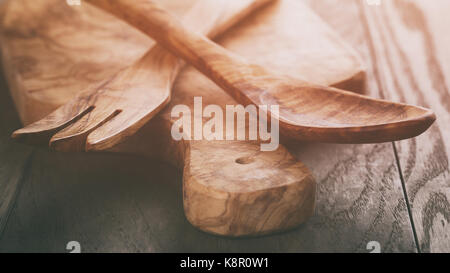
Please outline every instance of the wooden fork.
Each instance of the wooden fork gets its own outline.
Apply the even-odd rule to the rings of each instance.
[[[286,136],[303,141],[346,143],[371,143],[393,141],[417,136],[426,130],[435,120],[435,114],[429,109],[405,104],[376,99],[337,89],[313,84],[272,72],[269,68],[247,63],[244,59],[230,52],[199,34],[191,31],[163,9],[151,1],[141,1],[143,5],[136,5],[126,0],[87,0],[88,2],[121,18],[152,37],[163,46],[198,69],[242,104],[267,105],[279,105],[280,131]]]
[[[179,58],[166,51],[163,47],[156,45],[133,65],[117,74],[112,78],[90,88],[44,118],[22,129],[15,131],[12,136],[25,142],[37,144],[48,143],[56,150],[63,151],[83,151],[91,149],[108,149],[132,135],[163,108],[170,101],[171,87],[182,65]],[[223,32],[258,8],[274,0],[241,0],[237,1],[221,0],[199,1],[186,15],[184,22],[200,33],[213,37]],[[145,2],[128,1],[130,5],[135,6],[136,10],[144,9]],[[221,5],[224,9],[219,9],[216,5]]]

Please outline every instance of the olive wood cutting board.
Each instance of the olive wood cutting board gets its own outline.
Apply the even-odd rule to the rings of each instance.
[[[315,198],[315,181],[306,167],[295,159],[283,145],[273,152],[260,152],[260,143],[248,141],[175,141],[171,136],[171,128],[176,119],[171,117],[171,110],[176,105],[183,104],[193,108],[194,96],[201,97],[204,106],[214,104],[223,108],[227,105],[236,105],[235,101],[213,83],[190,66],[181,71],[174,85],[170,104],[133,136],[108,151],[118,153],[127,153],[165,160],[184,170],[183,177],[183,198],[186,217],[194,226],[211,233],[231,236],[258,235],[293,228],[304,221],[313,214]],[[68,6],[66,1],[52,0],[29,1],[25,0],[10,1],[2,19],[2,60],[12,96],[23,123],[28,124],[43,117],[91,85],[111,76],[138,60],[154,43],[150,38],[110,15],[84,3],[79,6]],[[220,44],[254,62],[311,82],[334,86],[355,91],[363,90],[364,69],[357,54],[350,48],[311,11],[297,0],[280,0],[269,4],[254,13],[217,39]],[[161,1],[161,5],[180,17],[195,0]],[[218,5],[217,10],[225,8]]]

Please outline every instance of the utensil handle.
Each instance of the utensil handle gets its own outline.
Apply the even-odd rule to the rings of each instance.
[[[183,15],[183,23],[200,34],[212,39],[223,33],[255,11],[273,0],[197,0],[187,13]],[[153,65],[154,59],[163,60],[159,68],[161,74],[170,74],[169,78],[173,81],[178,73],[179,69],[183,63],[177,56],[166,50],[164,46],[158,44],[143,57],[139,61],[144,71],[149,68],[147,67]]]
[[[110,152],[126,153],[169,162],[183,170],[183,198],[185,214],[187,218],[194,226],[211,233],[229,236],[259,235],[292,228],[305,221],[314,213],[316,189],[316,183],[310,171],[300,162],[281,144],[276,151],[264,152],[260,151],[260,143],[253,141],[174,141],[171,135],[171,124],[161,117],[156,117],[128,141],[114,147]]]
[[[175,55],[185,60],[196,68],[212,80],[240,102],[242,94],[233,86],[233,80],[245,77],[242,73],[250,73],[248,64],[241,58],[233,54],[201,35],[185,27],[182,23],[153,1],[145,0],[134,1],[124,0],[86,0],[90,3],[117,16],[153,38],[160,44]],[[262,3],[268,2],[268,0],[258,0]]]
[[[191,9],[183,16],[182,21],[186,26],[200,34],[210,38],[211,39],[221,34],[232,27],[234,25],[241,21],[252,13],[266,4],[275,0],[197,0]]]

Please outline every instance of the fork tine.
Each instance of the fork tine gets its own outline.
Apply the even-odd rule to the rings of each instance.
[[[74,122],[87,113],[91,111],[93,107],[84,101],[75,99],[70,104],[70,102],[60,107],[42,119],[30,124],[23,128],[17,130],[12,133],[12,138],[25,143],[47,145],[52,135],[70,124]]]
[[[96,129],[87,137],[86,144],[86,151],[98,151],[110,148],[123,141],[129,136],[133,135],[137,131],[160,111],[167,103],[166,102],[147,110],[149,110],[146,114],[136,111],[131,111],[131,109],[127,109],[120,114],[102,125]]]
[[[51,148],[58,151],[69,152],[76,152],[85,151],[85,147],[87,136],[93,131],[100,126],[120,113],[120,110],[107,109],[99,107],[100,108],[95,108],[90,112],[83,116],[79,119],[55,134],[50,140],[49,144]]]

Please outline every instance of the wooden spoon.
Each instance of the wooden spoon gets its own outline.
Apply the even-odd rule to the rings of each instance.
[[[29,143],[41,144],[50,142],[50,146],[56,150],[63,151],[82,151],[95,149],[100,150],[112,147],[132,135],[165,106],[169,103],[172,85],[182,65],[179,59],[160,46],[156,45],[151,49],[139,60],[135,64],[97,85],[93,86],[53,112],[44,118],[28,126],[13,133],[13,137]],[[213,37],[223,32],[258,8],[273,0],[243,0],[239,1],[217,0],[208,1],[198,1],[185,16],[185,22],[200,33]],[[136,10],[142,9],[145,3],[138,3],[130,1]],[[224,7],[219,10],[218,5]],[[200,16],[203,20],[197,20]],[[152,79],[150,83],[147,79]]]
[[[306,141],[342,143],[371,143],[393,141],[417,136],[426,130],[435,120],[435,115],[430,109],[376,99],[333,88],[312,84],[287,76],[277,74],[264,67],[251,64],[197,33],[191,31],[158,5],[146,0],[138,5],[126,0],[88,0],[86,1],[121,18],[152,37],[171,52],[187,61],[212,80],[242,104],[269,105],[279,105],[279,113],[280,129],[283,134],[294,139]]]

